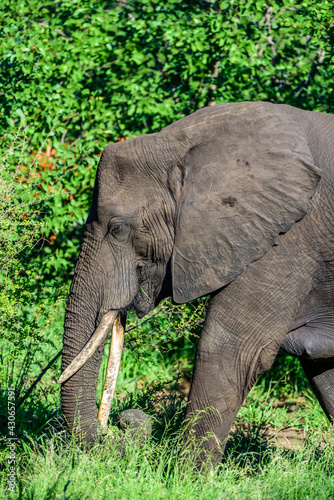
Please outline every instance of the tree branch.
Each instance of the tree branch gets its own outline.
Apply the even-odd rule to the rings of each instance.
[[[48,364],[42,371],[40,374],[26,392],[19,400],[17,404],[16,408],[17,410],[28,397],[32,392],[33,390],[44,375],[55,362],[58,359],[62,352],[62,348]]]

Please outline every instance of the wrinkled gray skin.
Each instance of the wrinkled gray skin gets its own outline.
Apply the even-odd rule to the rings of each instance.
[[[97,171],[92,205],[66,309],[62,367],[63,371],[89,339],[104,313],[112,309],[126,311],[133,307],[140,318],[155,307],[162,298],[171,295],[176,303],[184,303],[211,292],[212,298],[198,346],[187,414],[209,407],[218,410],[207,414],[193,427],[198,439],[210,431],[223,443],[243,401],[260,374],[270,368],[280,347],[299,357],[318,399],[329,418],[334,416],[334,223],[333,215],[334,161],[334,116],[300,110],[289,106],[247,102],[218,105],[203,109],[167,127],[158,133],[106,146]],[[76,409],[80,410],[81,430],[88,440],[95,434],[97,424],[96,387],[103,346],[93,357],[62,386],[62,408],[70,426],[74,423]],[[205,445],[219,461],[224,446],[218,447],[216,438],[210,438]]]

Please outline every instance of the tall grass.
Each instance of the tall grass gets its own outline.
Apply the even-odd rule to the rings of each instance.
[[[264,436],[259,436],[250,443],[250,435],[244,435],[243,439],[252,445],[245,449],[239,447],[243,436],[231,437],[229,444],[229,451],[223,463],[215,468],[207,467],[200,473],[188,455],[182,450],[180,432],[170,433],[168,428],[159,440],[153,438],[144,445],[123,437],[121,450],[118,445],[119,431],[113,428],[109,435],[100,443],[88,450],[71,441],[67,441],[62,434],[26,441],[21,453],[18,476],[18,491],[11,496],[6,493],[2,479],[0,489],[1,498],[48,499],[165,499],[214,499],[218,498],[237,499],[333,499],[334,485],[334,455],[333,438],[320,446],[317,435],[306,442],[301,450],[289,451],[276,447]]]
[[[6,488],[6,447],[2,446],[2,475],[0,479],[0,498],[37,499],[177,499],[295,499],[333,499],[334,487],[334,434],[319,405],[312,399],[299,396],[292,412],[288,407],[276,407],[272,392],[257,386],[251,393],[240,411],[234,427],[229,437],[223,462],[214,468],[208,460],[200,473],[196,466],[196,446],[191,454],[183,447],[182,432],[185,398],[177,391],[177,381],[149,384],[140,390],[129,390],[126,397],[118,397],[113,405],[108,434],[89,447],[82,445],[67,433],[59,408],[53,404],[49,405],[47,398],[27,400],[17,417],[21,424],[17,446],[17,491],[11,494]],[[143,408],[150,416],[153,426],[153,434],[150,440],[143,443],[120,431],[115,425],[118,412],[131,407]],[[277,432],[290,427],[304,431],[298,447],[287,449],[277,442]]]

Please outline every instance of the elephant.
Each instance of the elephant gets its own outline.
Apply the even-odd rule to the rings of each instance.
[[[92,202],[66,308],[63,340],[62,371],[68,368],[91,339],[105,315],[125,314],[132,308],[141,319],[167,296],[178,305],[209,294],[211,299],[198,344],[186,416],[203,413],[192,429],[194,439],[203,439],[203,451],[210,453],[215,463],[221,460],[229,430],[245,398],[260,374],[270,368],[280,348],[298,358],[323,409],[330,421],[334,415],[334,115],[304,110],[288,105],[265,102],[237,102],[205,107],[154,133],[107,145],[103,151],[97,170]],[[105,335],[88,359],[61,384],[62,410],[70,427],[75,426],[76,411],[80,413],[80,433],[87,440],[93,439],[99,426],[96,405],[97,380],[105,339]]]

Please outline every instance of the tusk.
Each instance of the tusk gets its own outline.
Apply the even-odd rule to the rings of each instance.
[[[119,314],[116,319],[113,326],[107,369],[105,382],[100,406],[98,416],[101,426],[106,429],[116,385],[119,370],[120,366],[125,332],[124,331],[125,317]]]
[[[102,343],[103,343],[112,327],[118,313],[118,311],[111,310],[102,317],[102,320],[90,339],[79,354],[74,358],[70,364],[64,371],[58,381],[59,384],[63,383],[67,380],[81,368],[86,362],[95,352]]]

